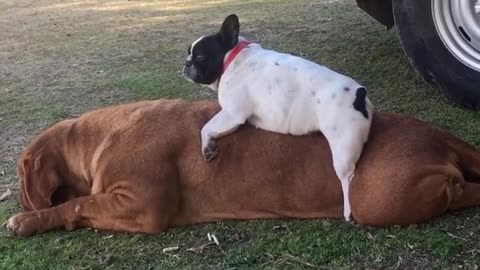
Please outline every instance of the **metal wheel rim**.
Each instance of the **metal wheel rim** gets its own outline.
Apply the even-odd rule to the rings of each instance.
[[[480,73],[480,0],[431,0],[432,16],[437,32],[447,49],[461,62]]]

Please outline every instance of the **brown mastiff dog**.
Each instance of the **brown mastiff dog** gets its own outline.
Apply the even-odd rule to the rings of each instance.
[[[214,162],[206,163],[200,152],[199,129],[220,109],[216,103],[173,100],[159,100],[116,106],[87,113],[76,119],[63,121],[48,129],[30,143],[23,152],[18,165],[21,204],[26,211],[11,217],[7,222],[7,227],[16,234],[24,236],[62,228],[69,230],[82,227],[125,232],[160,233],[172,226],[230,219],[286,218],[342,218],[342,195],[340,185],[332,166],[328,143],[320,134],[299,137],[276,134],[245,126],[239,131],[219,141],[220,153]],[[369,141],[366,145],[351,186],[350,195],[354,220],[362,224],[381,225],[422,223],[451,210],[480,204],[480,152],[447,132],[436,129],[423,122],[408,117],[376,112]]]

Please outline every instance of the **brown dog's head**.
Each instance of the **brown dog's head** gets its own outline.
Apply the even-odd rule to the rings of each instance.
[[[17,174],[19,178],[19,189],[20,187],[19,197],[20,203],[25,210],[38,210],[47,208],[52,206],[52,196],[53,194],[61,184],[60,168],[58,162],[61,162],[56,153],[49,142],[44,140],[46,138],[40,138],[29,145],[25,150],[18,163],[17,170]]]

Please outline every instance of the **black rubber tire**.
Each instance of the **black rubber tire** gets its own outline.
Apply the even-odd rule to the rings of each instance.
[[[437,33],[432,16],[431,0],[393,0],[393,12],[398,34],[402,45],[410,62],[426,82],[436,89],[442,92],[450,99],[460,105],[471,108],[480,109],[480,72],[474,70],[457,60],[444,45]]]

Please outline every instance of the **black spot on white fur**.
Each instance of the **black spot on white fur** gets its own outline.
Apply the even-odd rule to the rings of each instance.
[[[367,90],[365,87],[361,87],[357,89],[356,93],[356,97],[353,103],[353,107],[358,111],[366,118],[368,119],[368,113],[366,109],[366,100]]]
[[[344,90],[344,91],[349,92],[350,90],[350,88],[349,87],[345,87]]]
[[[279,66],[279,63],[276,61],[273,63],[278,66]]]

